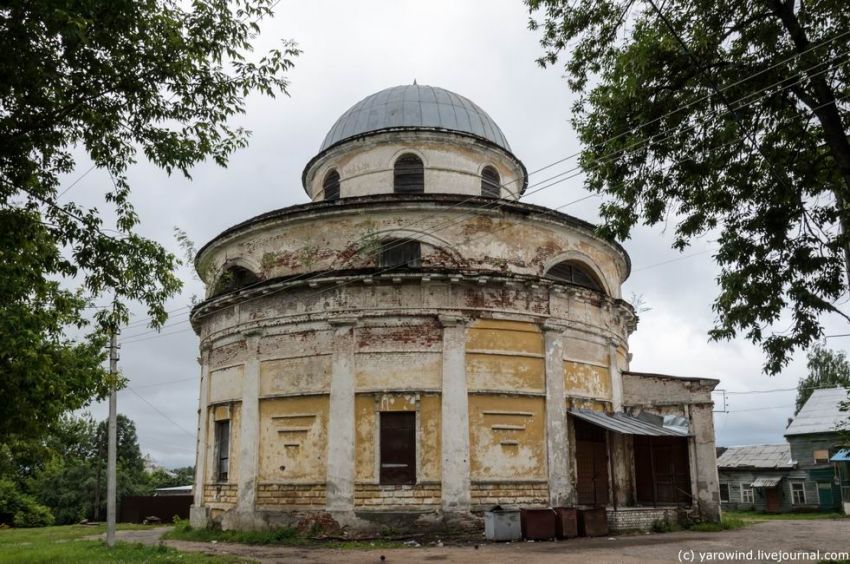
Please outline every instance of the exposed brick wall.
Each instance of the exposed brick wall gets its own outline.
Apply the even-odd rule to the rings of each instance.
[[[288,505],[307,506],[324,506],[326,501],[325,496],[326,489],[324,484],[266,484],[260,483],[258,487],[256,504],[263,507]]]
[[[400,485],[355,484],[355,506],[362,508],[396,506],[420,507],[425,506],[439,506],[441,502],[441,484],[428,484]]]
[[[206,484],[204,487],[204,504],[213,504],[218,507],[224,505],[235,505],[237,498],[237,484]]]
[[[526,481],[524,482],[497,482],[493,483],[473,482],[470,488],[472,505],[487,508],[494,505],[548,505],[548,483],[543,481]]]
[[[677,518],[677,512],[675,508],[621,508],[617,510],[609,510],[607,513],[610,531],[650,530],[655,522],[667,520],[671,522],[675,522]]]

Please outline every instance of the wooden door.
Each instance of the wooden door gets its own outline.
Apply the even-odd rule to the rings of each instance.
[[[606,433],[603,429],[579,419],[575,418],[574,422],[576,442],[575,456],[577,481],[576,486],[578,505],[606,506],[609,501],[609,478]]]
[[[779,513],[781,510],[781,500],[780,489],[776,486],[771,488],[765,488],[766,502],[766,511],[769,513]]]

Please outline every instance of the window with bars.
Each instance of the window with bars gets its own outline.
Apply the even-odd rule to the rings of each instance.
[[[335,170],[331,170],[325,177],[323,184],[323,190],[324,200],[335,200],[340,198],[340,174]]]
[[[415,268],[421,266],[421,247],[418,241],[399,239],[389,239],[381,242],[380,257],[379,263],[381,268],[400,268],[404,267]]]
[[[745,485],[741,484],[741,495],[742,503],[750,504],[754,504],[754,492],[753,488],[749,485]]]
[[[405,154],[397,159],[394,166],[394,193],[424,193],[424,166],[422,160],[414,154]]]
[[[792,503],[796,505],[805,504],[806,502],[806,496],[805,487],[803,482],[792,482],[791,485],[792,499]]]
[[[482,170],[481,179],[481,192],[482,196],[486,197],[499,198],[501,193],[500,177],[495,168],[491,166],[487,166]]]
[[[217,482],[228,482],[229,466],[230,430],[230,419],[225,420],[220,420],[215,422],[215,478]]]
[[[550,279],[569,283],[602,292],[602,286],[594,274],[586,267],[575,261],[565,261],[555,265],[546,272],[545,277]]]

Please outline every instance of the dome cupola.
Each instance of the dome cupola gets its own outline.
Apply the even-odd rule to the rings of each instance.
[[[305,189],[314,201],[384,193],[449,193],[518,199],[527,184],[527,173],[523,164],[513,154],[504,133],[486,112],[467,98],[442,88],[414,84],[388,88],[366,97],[349,108],[332,126],[321,145],[319,153],[307,164],[302,179]]]

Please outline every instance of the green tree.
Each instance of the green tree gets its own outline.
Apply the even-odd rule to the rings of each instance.
[[[795,411],[795,415],[798,413],[815,389],[837,387],[844,387],[850,389],[850,365],[844,352],[830,350],[820,344],[816,344],[808,351],[807,360],[808,375],[799,381],[798,386]]]
[[[142,302],[157,327],[167,318],[163,303],[182,287],[174,272],[178,259],[156,242],[139,236],[126,172],[140,155],[165,170],[189,176],[192,166],[209,158],[224,167],[233,151],[246,145],[250,133],[232,122],[245,111],[245,98],[253,92],[273,96],[287,91],[285,75],[298,51],[290,42],[261,56],[253,56],[251,46],[259,32],[259,22],[271,15],[276,0],[214,0],[185,3],[172,0],[120,0],[81,2],[65,0],[14,0],[0,5],[0,304],[0,395],[0,444],[18,436],[40,437],[62,412],[79,408],[108,391],[111,382],[100,366],[108,328],[127,322],[127,301]],[[115,221],[107,222],[98,210],[59,200],[60,178],[76,170],[79,155],[85,155],[112,178],[114,189],[104,195]],[[99,310],[92,325],[86,308],[103,298],[114,305]],[[79,342],[69,341],[65,332],[70,326],[90,333]]]
[[[674,223],[674,248],[682,250],[697,238],[716,234],[720,292],[713,304],[718,319],[710,334],[713,339],[729,339],[740,333],[764,349],[766,373],[778,373],[796,349],[806,348],[824,334],[819,316],[830,312],[849,318],[834,304],[847,290],[849,209],[844,205],[850,195],[850,159],[847,52],[850,47],[850,13],[844,0],[798,3],[779,0],[666,0],[526,0],[531,12],[531,28],[541,30],[544,53],[538,62],[546,67],[564,58],[569,87],[579,94],[572,121],[583,146],[580,162],[586,172],[586,187],[607,196],[601,208],[603,234],[624,241],[637,224]]]

